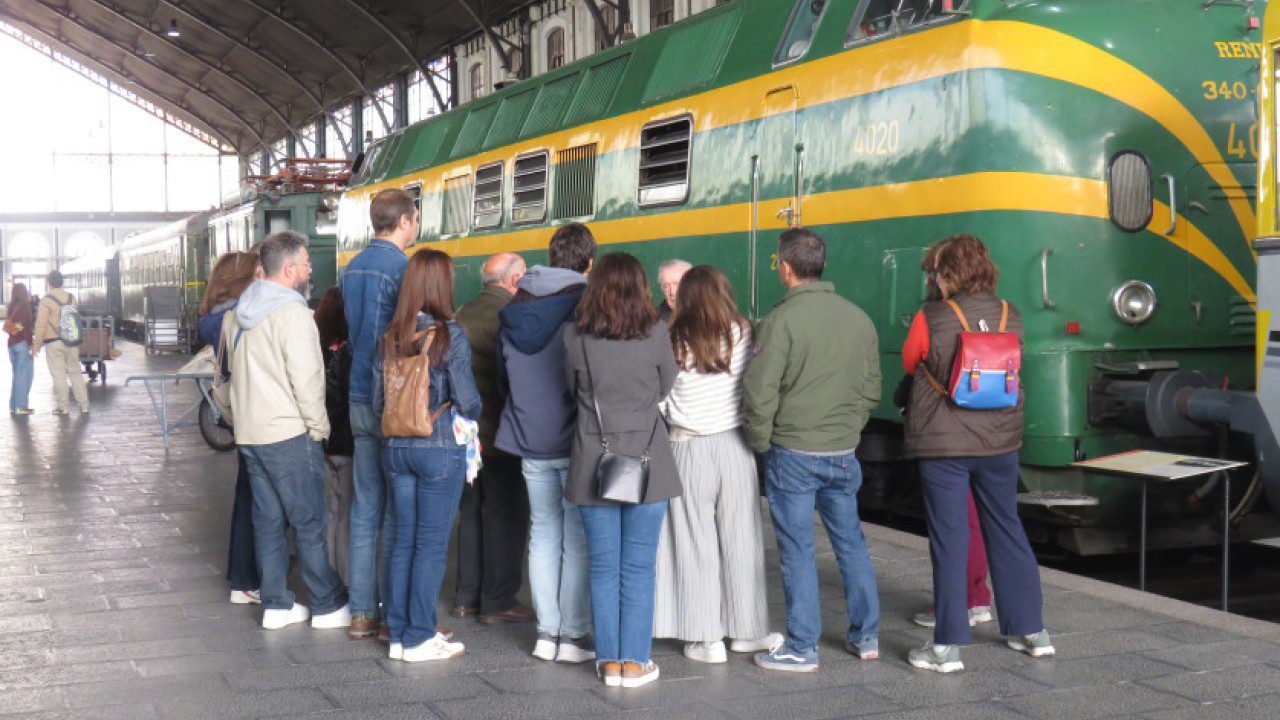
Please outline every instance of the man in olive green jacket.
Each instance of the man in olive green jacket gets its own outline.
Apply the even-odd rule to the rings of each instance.
[[[836,294],[831,283],[820,281],[825,265],[825,242],[811,230],[791,229],[779,236],[778,275],[788,291],[757,329],[757,352],[744,376],[744,400],[748,442],[766,457],[766,490],[780,555],[788,616],[786,642],[772,650],[758,653],[754,660],[761,668],[797,672],[816,672],[819,664],[817,646],[822,629],[813,536],[813,516],[816,509],[822,518],[843,576],[848,622],[846,650],[864,660],[878,658],[878,601],[874,573],[857,512],[856,495],[863,479],[855,451],[868,416],[879,400],[881,380],[876,330],[864,311]]]

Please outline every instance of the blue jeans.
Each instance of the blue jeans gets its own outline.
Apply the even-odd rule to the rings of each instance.
[[[29,392],[33,381],[34,367],[34,361],[30,356],[30,345],[26,340],[9,348],[9,355],[13,370],[10,401],[10,412],[29,407]]]
[[[650,503],[580,507],[590,553],[591,608],[594,623],[597,661],[628,661],[644,664],[650,660],[655,586],[655,569],[659,536],[667,508],[667,500]]]
[[[286,521],[294,527],[296,549],[302,577],[307,586],[313,615],[332,613],[347,604],[347,592],[336,572],[330,565],[326,546],[327,514],[324,492],[324,462],[321,443],[304,434],[271,445],[239,446],[239,451],[244,454],[253,494],[253,518],[256,550],[261,577],[261,601],[264,609],[290,609],[294,603],[294,595],[287,587],[289,556],[285,536]]]
[[[590,633],[590,606],[588,582],[588,553],[579,507],[563,499],[570,459],[551,460],[522,459],[522,468],[530,506],[529,581],[533,603],[538,617],[538,630],[554,636],[582,637]]]
[[[253,516],[253,493],[245,453],[238,453],[239,457],[229,541],[227,579],[231,590],[258,590],[262,585],[256,557]]]
[[[406,647],[415,647],[432,638],[437,632],[436,607],[445,572],[449,538],[457,512],[465,477],[465,448],[388,448],[386,454],[395,506],[395,544],[392,549],[390,568],[390,591],[386,597],[386,614],[391,642],[401,642]]]
[[[350,420],[354,443],[353,462],[354,499],[351,508],[350,529],[349,572],[352,614],[378,616],[380,599],[385,600],[389,592],[390,558],[394,540],[393,502],[388,492],[389,476],[385,468],[382,447],[381,420],[375,413],[371,404],[349,403]],[[377,540],[380,529],[382,533],[381,555],[379,557]]]
[[[919,465],[928,523],[937,621],[934,637],[937,644],[967,644],[972,641],[967,616],[967,565],[969,536],[966,496],[971,492],[985,544],[1002,635],[1033,635],[1044,628],[1042,613],[1042,594],[1037,564],[1017,511],[1018,453],[1012,452],[992,457],[921,459]]]
[[[858,513],[856,494],[862,482],[861,468],[853,452],[836,456],[814,456],[773,445],[766,455],[766,491],[778,545],[787,611],[787,642],[791,649],[804,656],[815,658],[822,624],[814,546],[813,516],[816,508],[825,527],[842,576],[849,627],[846,639],[856,645],[878,640],[879,603],[874,572]]]

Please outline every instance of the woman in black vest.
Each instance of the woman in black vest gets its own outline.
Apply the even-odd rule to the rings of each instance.
[[[912,666],[945,673],[963,669],[957,646],[972,642],[966,604],[966,571],[969,537],[967,508],[970,491],[976,506],[993,578],[1000,628],[1010,647],[1037,657],[1051,657],[1055,652],[1043,623],[1038,568],[1017,513],[1018,451],[1022,441],[1023,399],[1019,390],[1016,406],[996,409],[969,409],[955,405],[946,390],[962,327],[961,314],[970,329],[1003,327],[1022,341],[1023,326],[1018,310],[995,295],[998,271],[983,243],[970,234],[950,236],[938,249],[933,274],[945,300],[929,303],[916,315],[903,350],[904,370],[928,381],[916,383],[906,415],[905,455],[918,459],[928,521],[937,619],[933,641],[908,655]]]

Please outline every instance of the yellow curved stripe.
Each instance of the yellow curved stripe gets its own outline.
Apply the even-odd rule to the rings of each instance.
[[[1109,220],[1105,181],[1035,173],[979,173],[807,195],[801,209],[805,225],[819,226],[932,215],[1000,211],[1052,213]],[[751,204],[737,204],[590,223],[600,245],[633,242],[635,238],[659,240],[717,234],[748,233],[751,227]],[[1156,201],[1152,220],[1147,229],[1184,250],[1222,277],[1234,290],[1253,304],[1257,297],[1245,279],[1213,242],[1182,215],[1177,220],[1184,233],[1174,237],[1165,236],[1161,230],[1169,215],[1168,205]],[[524,231],[467,237],[417,245],[441,250],[455,257],[481,257],[503,251],[533,251],[545,249],[553,229],[541,228]],[[788,204],[784,198],[760,202],[759,229],[776,230],[786,226],[772,211]],[[343,252],[340,261],[345,265],[356,253]]]
[[[1183,215],[1179,215],[1177,221],[1180,228],[1184,228],[1185,240],[1164,235],[1162,231],[1169,217],[1169,209],[1167,205],[1155,200],[1153,218],[1147,227],[1147,230],[1184,249],[1219,275],[1253,306],[1256,302],[1256,294],[1239,271],[1223,253],[1221,249]]]

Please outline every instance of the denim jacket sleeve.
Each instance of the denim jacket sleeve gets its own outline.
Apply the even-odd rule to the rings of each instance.
[[[373,359],[372,375],[373,381],[372,393],[374,417],[379,420],[382,415],[385,401],[383,385],[383,354],[380,342]]]
[[[449,321],[450,345],[447,367],[452,403],[457,412],[468,419],[479,420],[482,410],[482,403],[471,368],[471,347],[465,331],[456,321]]]

